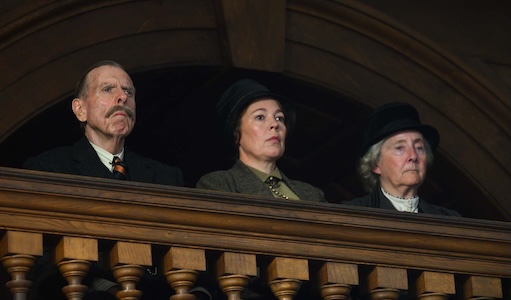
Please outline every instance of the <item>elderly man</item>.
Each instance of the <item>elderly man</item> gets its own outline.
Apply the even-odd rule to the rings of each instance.
[[[136,117],[135,87],[130,77],[120,64],[113,61],[100,61],[89,68],[78,82],[72,104],[72,110],[82,126],[85,136],[72,146],[53,149],[29,159],[23,165],[28,169],[87,176],[169,185],[182,186],[184,181],[181,170],[173,166],[168,166],[151,159],[139,155],[125,148],[125,141],[135,125]],[[50,262],[48,250],[40,263],[45,272],[36,278],[36,289],[41,299],[65,299],[65,295],[61,292],[61,287],[67,284],[55,267],[47,267]],[[116,299],[114,295],[119,289],[117,283],[104,278],[102,270],[98,266],[93,265],[84,283],[89,286],[89,292],[84,299],[93,300]],[[140,284],[144,299],[168,299],[173,292],[166,282],[150,275],[146,274]]]
[[[120,64],[113,61],[101,61],[91,66],[85,73],[77,85],[76,96],[72,102],[72,110],[79,121],[84,131],[84,137],[72,146],[53,149],[27,160],[24,164],[24,168],[53,172],[116,179],[123,179],[140,182],[182,186],[183,182],[182,172],[179,168],[162,164],[154,160],[140,156],[124,147],[126,138],[131,132],[135,124],[136,116],[135,88],[130,77]]]

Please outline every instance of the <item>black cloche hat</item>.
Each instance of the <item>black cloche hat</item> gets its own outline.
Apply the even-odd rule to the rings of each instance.
[[[229,87],[223,94],[216,106],[216,113],[217,121],[223,136],[228,142],[232,142],[235,128],[239,116],[244,109],[255,100],[268,97],[278,101],[282,107],[285,117],[286,126],[289,132],[294,123],[295,115],[294,109],[290,101],[283,96],[271,92],[268,88],[254,80],[250,79],[241,79]]]
[[[360,156],[364,156],[370,147],[388,136],[394,133],[405,130],[414,130],[420,132],[430,145],[432,150],[435,150],[438,146],[440,137],[438,131],[432,126],[421,124],[418,112],[414,107],[407,103],[393,102],[384,105],[374,111],[370,117],[367,125],[364,131],[364,143],[360,152]]]

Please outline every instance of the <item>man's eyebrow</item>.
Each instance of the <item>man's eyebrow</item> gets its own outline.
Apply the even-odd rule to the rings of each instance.
[[[120,87],[125,90],[129,90],[135,92],[136,90],[134,86],[130,85],[124,85]]]

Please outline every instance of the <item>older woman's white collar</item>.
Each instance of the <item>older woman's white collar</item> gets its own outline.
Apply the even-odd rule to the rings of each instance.
[[[382,188],[381,187],[382,192],[387,199],[389,199],[389,200],[396,209],[396,210],[406,212],[418,213],[418,210],[419,196],[416,196],[412,198],[407,199],[394,196],[388,193]]]

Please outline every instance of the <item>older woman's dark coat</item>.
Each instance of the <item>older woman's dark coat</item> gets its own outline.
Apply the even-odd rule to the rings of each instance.
[[[378,185],[371,193],[365,196],[348,201],[341,202],[341,204],[368,207],[388,209],[393,210],[397,210],[392,204],[389,199],[386,198],[382,192],[380,187]],[[419,210],[419,213],[433,214],[436,215],[461,216],[457,211],[449,209],[436,205],[427,202],[420,198],[418,206]]]

